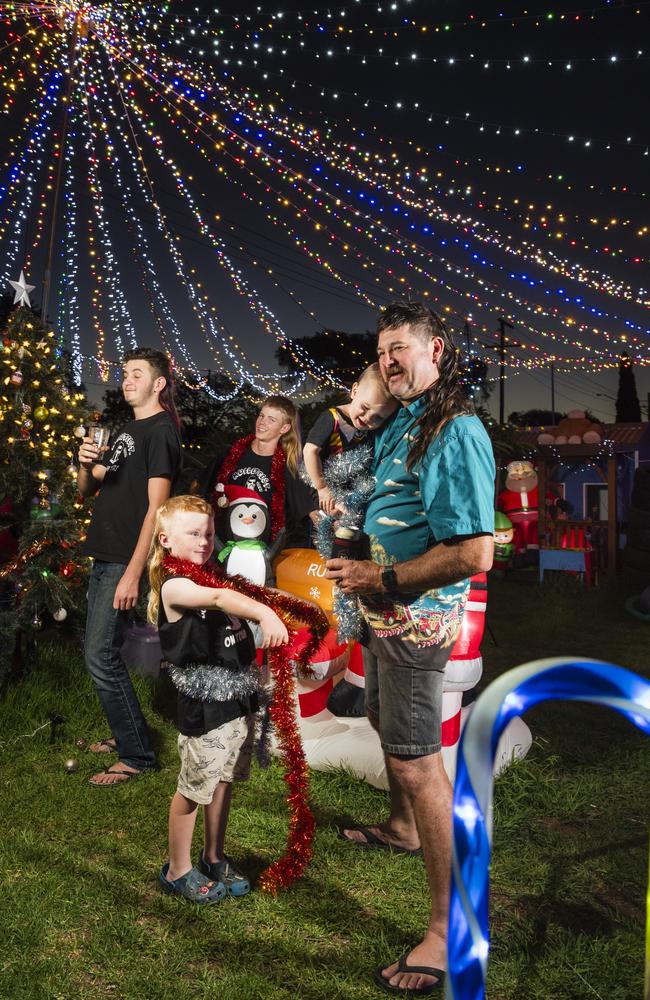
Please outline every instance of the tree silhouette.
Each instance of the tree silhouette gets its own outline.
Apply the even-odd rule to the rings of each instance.
[[[626,352],[620,356],[618,393],[616,400],[616,422],[641,422],[641,414],[632,360]]]

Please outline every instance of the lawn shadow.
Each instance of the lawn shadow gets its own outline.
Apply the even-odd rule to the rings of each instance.
[[[549,930],[553,927],[558,927],[574,936],[581,933],[589,937],[613,937],[621,926],[620,917],[612,913],[612,903],[624,919],[641,926],[643,919],[643,911],[621,893],[615,901],[610,894],[605,898],[594,893],[595,903],[561,899],[561,886],[570,876],[570,871],[575,865],[588,860],[606,856],[614,852],[636,848],[646,848],[647,839],[644,835],[594,847],[579,853],[568,853],[561,857],[555,854],[549,867],[549,877],[543,890],[538,894],[509,898],[510,905],[521,906],[524,911],[523,918],[530,929],[526,950],[527,959],[517,979],[513,996],[529,996],[531,980],[537,975],[537,968],[548,951],[556,946],[556,942],[548,943]]]

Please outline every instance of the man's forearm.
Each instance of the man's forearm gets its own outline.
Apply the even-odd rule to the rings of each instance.
[[[394,567],[399,590],[408,593],[421,593],[427,590],[453,584],[479,573],[488,571],[492,566],[493,544],[493,537],[487,535],[453,542],[442,542],[415,559],[400,562]]]
[[[332,580],[345,593],[374,594],[394,591],[421,594],[428,590],[453,584],[479,573],[488,571],[492,565],[493,535],[481,535],[438,544],[417,558],[392,564],[396,579],[396,585],[385,587],[381,575],[388,567],[369,560],[359,561],[334,558],[327,561],[326,578]]]

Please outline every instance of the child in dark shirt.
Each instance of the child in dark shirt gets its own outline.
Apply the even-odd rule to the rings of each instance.
[[[263,648],[274,648],[288,641],[287,628],[269,607],[233,590],[204,586],[164,568],[165,554],[202,566],[209,560],[214,548],[214,524],[212,506],[197,496],[178,496],[167,501],[157,511],[149,562],[150,597],[147,617],[158,626],[163,657],[170,663],[170,675],[178,690],[178,740],[181,770],[169,814],[169,861],[163,866],[158,880],[163,890],[201,904],[218,902],[228,894],[239,897],[250,890],[250,883],[223,850],[233,782],[248,778],[254,732],[254,713],[258,710],[255,644],[245,618],[259,623]],[[198,803],[204,806],[204,846],[194,867],[190,857]]]
[[[398,402],[389,392],[382,378],[378,363],[374,363],[364,370],[350,392],[350,403],[328,409],[319,416],[308,435],[303,451],[305,467],[318,494],[320,508],[327,514],[334,514],[335,504],[323,476],[323,463],[330,456],[355,447],[367,440],[368,433],[377,429],[398,408]]]

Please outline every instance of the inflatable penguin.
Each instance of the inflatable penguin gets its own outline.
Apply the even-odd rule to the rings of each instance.
[[[231,485],[216,489],[222,495],[216,504],[225,509],[219,527],[224,541],[219,537],[214,538],[218,561],[228,575],[240,575],[257,585],[271,587],[274,583],[272,561],[282,547],[284,532],[280,532],[274,542],[270,545],[270,522],[268,506],[259,494],[247,488]]]

